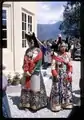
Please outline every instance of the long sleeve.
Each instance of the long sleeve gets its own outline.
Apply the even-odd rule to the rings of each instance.
[[[67,73],[68,71],[68,76],[67,80],[70,82],[72,82],[72,75],[71,75],[73,71],[73,66],[72,68],[71,60],[68,64],[68,69]]]
[[[42,47],[42,51],[44,55],[45,53],[47,49],[47,47],[46,49],[43,45]]]
[[[51,67],[51,72],[53,76],[57,76],[57,72],[55,66],[56,62],[53,58],[52,60]]]
[[[23,68],[24,72],[27,72],[29,69],[27,58],[25,55],[24,59],[24,63]]]
[[[68,65],[67,63],[68,72],[73,72],[73,69],[71,61],[71,54],[68,54],[69,60]]]
[[[66,65],[68,65],[68,72],[73,72],[73,68],[71,62],[70,62]]]

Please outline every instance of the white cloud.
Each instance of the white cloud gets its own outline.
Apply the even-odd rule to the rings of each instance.
[[[57,1],[54,5],[53,2],[49,3],[42,2],[44,3],[38,3],[38,7],[37,18],[38,21],[37,22],[41,24],[52,24],[56,22],[57,21],[62,20],[62,16],[64,9],[63,4],[60,4],[58,7],[58,3]],[[55,6],[56,3],[57,6]]]
[[[44,4],[42,7],[43,10],[50,10],[49,6]]]
[[[57,20],[51,20],[50,19],[49,24],[53,24],[57,22]]]

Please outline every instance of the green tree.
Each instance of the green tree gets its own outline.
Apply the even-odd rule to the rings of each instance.
[[[75,2],[69,2],[71,1],[67,2],[68,3],[64,6],[65,8],[63,15],[63,21],[59,28],[62,32],[64,35],[68,35],[74,37],[79,37],[80,35],[80,3],[78,2],[73,1]]]

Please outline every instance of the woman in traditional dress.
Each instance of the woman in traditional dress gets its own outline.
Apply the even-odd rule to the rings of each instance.
[[[63,43],[59,45],[59,50],[58,54],[53,54],[52,57],[52,63],[51,67],[53,79],[52,81],[52,85],[50,97],[50,106],[51,110],[56,112],[57,111],[61,110],[63,108],[72,108],[72,104],[73,106],[72,101],[72,67],[70,54],[67,53],[69,52],[65,52],[66,50],[66,45],[67,44]]]
[[[44,84],[40,69],[42,64],[42,53],[39,47],[39,45],[36,38],[35,37],[34,33],[33,36],[32,34],[30,38],[30,35],[26,35],[28,42],[28,44],[30,48],[29,49],[28,48],[24,57],[24,63],[23,68],[25,75],[26,73],[25,79],[26,77],[25,81],[24,86],[21,91],[20,103],[20,107],[23,108],[30,108],[35,111],[37,111],[37,110],[47,106],[47,95],[46,93]]]

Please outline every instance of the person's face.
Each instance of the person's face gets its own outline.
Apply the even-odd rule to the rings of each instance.
[[[28,42],[29,47],[35,46],[34,45],[34,41],[32,39],[31,42]]]
[[[32,57],[33,55],[32,51],[28,52],[27,55],[28,57]]]
[[[33,46],[32,45],[31,42],[28,42],[29,47]]]
[[[60,48],[60,52],[64,53],[66,49],[66,47],[62,46]]]
[[[31,46],[34,46],[34,42],[33,39],[31,44],[33,45]]]

